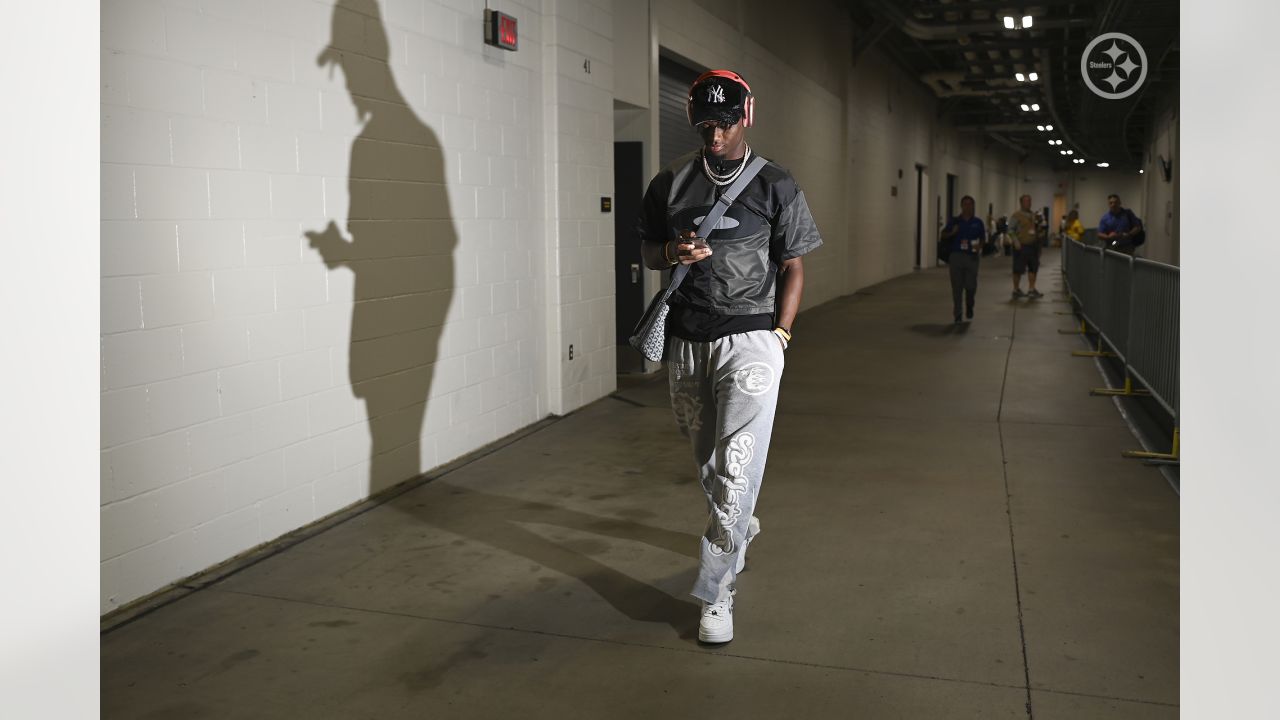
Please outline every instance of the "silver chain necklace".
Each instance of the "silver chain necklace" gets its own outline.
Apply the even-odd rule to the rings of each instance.
[[[723,175],[715,173],[711,168],[707,160],[705,150],[702,154],[702,162],[705,174],[712,183],[718,186],[725,186],[734,182],[743,171],[747,163],[751,156],[751,148],[747,146],[744,156],[740,165],[730,173]]]

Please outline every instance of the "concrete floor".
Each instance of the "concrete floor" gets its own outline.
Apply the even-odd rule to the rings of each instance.
[[[764,530],[739,581],[735,641],[712,649],[696,643],[697,605],[689,595],[704,510],[687,446],[678,435],[666,401],[665,378],[623,379],[620,391],[434,480],[103,635],[101,645],[103,718],[493,718],[691,718],[715,714],[741,718],[1173,718],[1178,716],[1179,502],[1159,471],[1119,455],[1138,446],[1110,400],[1087,395],[1100,381],[1094,362],[1069,355],[1083,341],[1056,331],[1068,327],[1055,254],[1047,252],[1040,301],[1009,302],[1008,259],[984,260],[976,321],[953,329],[945,269],[916,273],[805,312],[796,324],[759,511]]]

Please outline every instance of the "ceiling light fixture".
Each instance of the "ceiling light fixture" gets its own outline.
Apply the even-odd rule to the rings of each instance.
[[[1022,111],[1026,112],[1030,110],[1029,106],[1024,103],[1020,106]]]
[[[1046,125],[1045,127],[1047,131],[1051,131],[1054,129],[1052,125]]]
[[[1015,29],[1015,19],[1011,16],[1005,16],[1003,19],[1005,29]]]
[[[1109,167],[1109,163],[1105,162],[1099,162],[1098,164],[1097,162],[1097,167],[1104,168],[1105,168]]]
[[[1069,155],[1073,155],[1074,153],[1074,151],[1070,149],[1069,149],[1064,152]]]
[[[1032,111],[1036,111],[1037,113],[1040,109],[1040,105],[1033,103],[1031,106]]]
[[[1038,74],[1035,72],[1030,72],[1028,76],[1029,80],[1034,82],[1038,80]]]
[[[1019,72],[1015,74],[1015,77],[1018,82],[1024,82],[1026,78],[1026,77],[1023,73]]]
[[[1042,132],[1045,131],[1045,126],[1043,125],[1037,125],[1037,130]]]
[[[1022,17],[1022,26],[1024,29],[1028,29],[1032,27],[1033,21],[1033,17],[1029,15]]]

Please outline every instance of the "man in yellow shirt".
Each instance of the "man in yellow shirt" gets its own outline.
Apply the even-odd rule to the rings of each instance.
[[[1012,298],[1016,300],[1023,297],[1038,298],[1044,296],[1036,288],[1036,276],[1039,267],[1040,253],[1040,245],[1036,220],[1031,208],[1032,202],[1031,196],[1025,194],[1020,197],[1020,209],[1011,214],[1008,225],[1014,246],[1013,267],[1013,287]],[[1021,277],[1024,272],[1028,275],[1029,292],[1024,294],[1020,287]]]

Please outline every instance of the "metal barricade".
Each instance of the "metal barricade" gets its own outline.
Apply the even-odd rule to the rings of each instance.
[[[1131,319],[1133,348],[1127,363],[1130,373],[1145,386],[1167,411],[1177,420],[1179,413],[1179,345],[1180,319],[1179,314],[1180,276],[1178,267],[1143,259],[1134,259],[1133,263]]]
[[[1131,317],[1131,280],[1133,272],[1133,257],[1112,251],[1104,251],[1102,258],[1102,279],[1099,295],[1099,316],[1098,327],[1100,336],[1112,349],[1115,354],[1122,359],[1127,359]]]
[[[1171,415],[1174,425],[1171,453],[1125,452],[1125,456],[1177,462],[1179,449],[1179,271],[1177,267],[1074,242],[1064,249],[1065,275],[1070,295],[1082,320],[1080,331],[1058,331],[1084,334],[1091,328],[1098,336],[1098,351],[1076,351],[1073,355],[1117,357],[1123,362],[1125,375],[1124,387],[1095,389],[1092,394],[1130,397],[1151,396]],[[1134,389],[1132,380],[1141,384],[1145,389]]]

